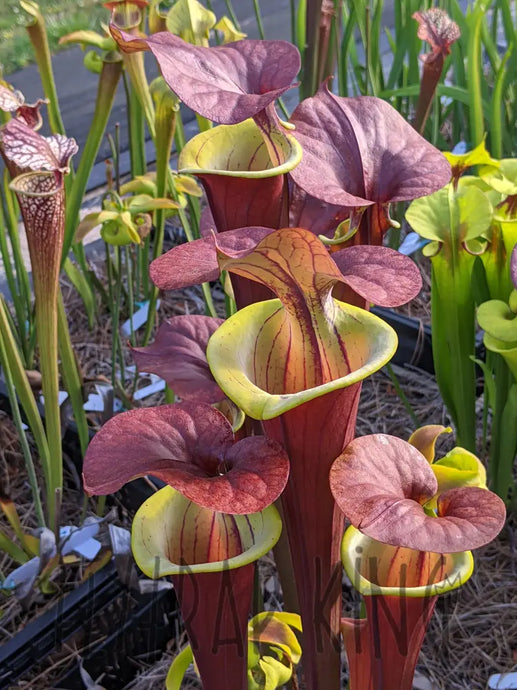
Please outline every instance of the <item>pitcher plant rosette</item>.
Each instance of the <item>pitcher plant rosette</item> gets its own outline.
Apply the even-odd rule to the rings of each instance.
[[[205,689],[220,690],[227,688],[229,678],[238,687],[245,687],[247,672],[247,625],[254,579],[254,563],[274,546],[280,535],[281,521],[277,511],[272,504],[284,489],[289,471],[289,460],[280,444],[264,437],[251,437],[235,441],[230,424],[222,414],[205,403],[184,402],[155,408],[137,409],[118,415],[103,426],[91,442],[84,462],[84,484],[87,491],[96,494],[110,494],[135,477],[151,474],[168,484],[144,503],[135,516],[132,529],[132,547],[136,562],[148,577],[172,576],[194,655]]]
[[[325,554],[333,538],[336,566],[339,559],[337,550],[343,527],[337,527],[338,537],[330,536],[333,520],[332,508],[320,519],[310,504],[313,487],[302,480],[303,463],[310,463],[311,448],[322,445],[322,458],[318,465],[327,468],[352,435],[359,380],[384,363],[383,338],[387,337],[385,358],[389,358],[396,343],[394,333],[379,320],[360,309],[341,304],[342,315],[337,311],[330,293],[338,281],[349,285],[368,302],[387,305],[403,304],[420,290],[420,277],[413,263],[393,250],[377,247],[350,247],[330,255],[317,237],[303,229],[242,228],[178,246],[153,264],[153,279],[157,274],[172,287],[216,279],[222,268],[239,274],[247,279],[260,280],[283,298],[288,307],[279,311],[280,301],[268,302],[238,313],[254,320],[256,307],[258,316],[251,331],[247,320],[239,326],[239,332],[224,336],[227,350],[237,356],[234,343],[239,341],[246,358],[254,348],[256,359],[253,367],[260,369],[269,381],[247,380],[252,361],[225,361],[223,367],[230,367],[234,385],[238,369],[242,372],[243,387],[236,394],[234,386],[228,388],[229,376],[223,368],[219,368],[220,380],[212,359],[212,370],[221,387],[208,375],[204,353],[209,334],[217,339],[232,320],[216,331],[216,322],[208,317],[198,316],[176,317],[163,324],[154,343],[134,352],[139,369],[158,373],[183,396],[199,395],[208,402],[217,403],[223,392],[254,419],[269,419],[300,405],[300,415],[282,416],[291,426],[292,441],[288,452],[303,457],[298,471],[300,486],[293,488],[310,512],[302,519],[311,554],[320,538]],[[313,414],[326,419],[325,410],[337,403],[341,405],[329,415],[328,434],[331,438],[322,442],[319,435],[303,456],[302,447],[307,440]],[[334,336],[335,319],[342,329],[350,328],[351,341],[348,345],[355,359],[342,367],[344,377],[339,376],[344,355],[338,338]],[[266,307],[278,318],[271,326],[272,330],[261,333]],[[317,485],[332,507],[327,481],[317,470]],[[317,567],[326,564],[321,571],[321,587],[327,587],[329,576],[327,553]],[[283,395],[283,368],[287,367],[287,391],[295,395]],[[298,442],[293,440],[304,424],[307,432]],[[300,404],[319,397],[320,407]],[[334,347],[334,359],[324,354],[327,346]],[[303,581],[314,581],[314,574],[306,572]],[[333,643],[337,645],[339,611]],[[298,522],[294,505],[291,527]],[[359,373],[346,371],[346,366],[357,367]],[[317,353],[311,351],[321,337]],[[338,420],[340,411],[344,420],[341,428]],[[276,327],[281,330],[281,339],[276,338]],[[191,370],[192,384],[185,383]],[[308,592],[307,608],[314,593]],[[369,339],[367,329],[376,326]],[[244,344],[240,331],[247,331]],[[263,387],[249,387],[255,381]],[[322,626],[328,634],[328,620]],[[277,342],[274,351],[270,352],[272,342]]]
[[[275,545],[280,535],[279,503],[288,536],[292,573],[277,561],[284,593],[294,575],[302,625],[304,681],[310,690],[331,690],[340,687],[341,632],[345,638],[352,690],[410,690],[420,646],[438,594],[463,584],[473,571],[470,550],[488,542],[501,530],[505,515],[504,504],[487,489],[483,465],[468,449],[456,448],[439,461],[433,456],[436,439],[448,430],[436,424],[417,431],[407,443],[383,434],[354,440],[361,382],[388,362],[398,346],[394,329],[367,310],[370,304],[396,307],[415,297],[422,284],[413,261],[381,245],[391,223],[390,205],[435,193],[451,179],[450,163],[387,103],[375,97],[339,98],[323,84],[317,94],[299,104],[288,124],[279,120],[274,103],[292,85],[301,65],[298,50],[284,41],[239,41],[208,48],[208,25],[189,43],[165,30],[147,37],[118,10],[109,29],[130,67],[134,53],[151,50],[169,87],[197,116],[201,131],[180,151],[178,171],[196,176],[204,186],[209,206],[202,219],[200,238],[176,247],[152,262],[150,275],[157,288],[167,290],[208,283],[230,273],[238,311],[226,320],[191,314],[166,320],[150,346],[132,349],[139,369],[161,375],[182,401],[176,404],[129,411],[110,420],[92,440],[84,464],[84,485],[90,493],[110,494],[135,477],[150,474],[167,483],[141,506],[133,522],[132,547],[137,563],[148,577],[172,576],[204,690],[248,687],[247,630],[255,561]],[[365,598],[366,619],[341,621],[341,559],[349,576]],[[172,30],[174,15],[166,19],[153,2],[153,25]],[[393,621],[401,621],[398,636],[393,634]],[[345,517],[352,523],[343,539]],[[285,226],[297,220],[308,228]],[[291,660],[281,673],[293,672]]]
[[[355,588],[363,595],[367,618],[342,620],[342,630],[349,663],[350,690],[411,690],[419,651],[438,596],[464,584],[473,572],[473,559],[470,551],[491,541],[503,527],[506,515],[504,503],[497,495],[482,487],[483,477],[477,480],[478,486],[465,486],[479,473],[476,458],[462,449],[444,462],[433,463],[435,438],[446,429],[437,425],[422,429],[410,440],[427,452],[427,458],[413,445],[391,436],[379,434],[358,438],[351,442],[333,464],[330,474],[331,489],[336,501],[351,522],[342,541],[342,558],[345,569]]]
[[[343,529],[343,514],[335,506],[328,484],[328,472],[332,462],[353,437],[361,381],[388,361],[397,346],[396,334],[383,321],[363,310],[334,300],[331,289],[343,276],[321,242],[310,232],[300,229],[284,229],[268,234],[252,251],[229,255],[219,250],[220,268],[266,284],[280,298],[247,306],[226,321],[209,340],[207,354],[212,373],[226,395],[251,418],[262,420],[265,434],[283,443],[290,458],[291,474],[282,500],[294,568],[303,626],[306,680],[310,688],[337,687],[339,679],[339,641],[340,594],[339,545]]]

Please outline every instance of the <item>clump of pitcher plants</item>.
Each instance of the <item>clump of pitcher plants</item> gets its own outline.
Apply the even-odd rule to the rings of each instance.
[[[480,144],[479,177],[462,176],[472,158],[445,156],[421,136],[447,55],[460,30],[440,9],[416,13],[420,37],[430,42],[414,127],[387,102],[373,96],[346,98],[334,95],[327,80],[284,121],[278,115],[275,102],[293,86],[302,64],[297,47],[285,41],[247,40],[227,17],[219,21],[195,0],[179,0],[166,15],[154,0],[149,7],[149,37],[143,32],[147,0],[113,0],[109,33],[77,32],[65,40],[102,51],[88,54],[87,65],[100,76],[94,122],[65,208],[65,178],[76,143],[58,132],[47,138],[39,134],[41,102],[28,106],[21,94],[0,85],[0,107],[12,117],[0,130],[0,147],[26,226],[33,271],[36,321],[46,416],[46,437],[41,429],[48,523],[58,533],[62,464],[58,391],[58,277],[71,246],[84,263],[80,241],[95,225],[120,260],[120,246],[137,257],[155,284],[147,292],[149,315],[142,342],[132,336],[132,352],[138,369],[164,378],[174,403],[125,411],[109,420],[91,441],[84,460],[83,485],[89,494],[106,496],[137,477],[152,475],[163,485],[138,509],[132,524],[132,552],[147,578],[171,577],[190,643],[175,658],[167,678],[167,690],[179,689],[187,666],[193,662],[205,690],[273,690],[302,676],[309,690],[338,690],[341,686],[341,651],[346,650],[349,690],[411,690],[420,648],[438,596],[465,584],[475,567],[471,551],[495,539],[505,521],[517,435],[504,433],[517,411],[517,259],[514,229],[517,170],[513,160],[494,161]],[[412,202],[406,218],[428,243],[425,253],[432,258],[433,334],[444,338],[435,351],[437,377],[457,434],[458,446],[436,460],[435,441],[452,430],[432,423],[416,430],[407,441],[385,434],[355,437],[362,381],[389,363],[397,348],[397,333],[369,307],[398,307],[416,297],[423,283],[414,261],[383,244],[387,231],[396,224],[390,213],[393,203]],[[132,182],[109,189],[101,209],[78,221],[80,202],[110,114],[116,87],[124,69],[132,143]],[[473,420],[476,394],[474,336],[476,299],[471,278],[480,260],[486,273],[486,295],[476,314],[491,355],[485,372],[507,376],[506,396],[489,401],[498,413],[494,436],[504,459],[488,476],[477,456]],[[203,284],[208,314],[175,316],[161,324],[149,345],[158,291]],[[273,550],[287,610],[251,613],[259,558]],[[181,147],[176,174],[168,166],[181,101],[196,113],[199,133]],[[342,618],[343,571],[363,598],[363,617]],[[189,241],[162,254],[166,215],[179,215]],[[211,302],[209,282],[220,280],[226,292],[227,319],[218,318]],[[145,170],[144,121],[157,149],[156,174]],[[162,75],[148,86],[142,52],[155,56]],[[203,186],[209,206],[200,215],[197,181]],[[50,105],[53,132],[62,127],[56,103]],[[209,31],[217,31],[220,45],[209,47]],[[188,207],[196,223],[192,232],[184,213]],[[118,315],[112,344],[116,359]]]
[[[422,281],[412,261],[382,246],[382,236],[390,225],[389,204],[434,193],[450,181],[451,165],[386,103],[374,98],[338,98],[323,85],[315,96],[300,103],[289,124],[278,119],[274,100],[290,86],[300,66],[296,49],[284,42],[243,41],[213,48],[190,44],[164,31],[146,38],[112,24],[111,30],[122,51],[152,50],[171,89],[201,116],[220,124],[193,137],[180,155],[179,170],[199,177],[209,202],[200,239],[176,247],[153,263],[150,276],[161,289],[173,289],[229,276],[238,310],[225,321],[206,316],[177,316],[161,326],[154,344],[133,351],[140,370],[160,374],[183,401],[172,405],[123,413],[106,424],[92,441],[83,467],[85,486],[90,493],[109,493],[136,476],[152,474],[167,483],[139,509],[133,524],[133,553],[141,569],[150,577],[172,576],[180,602],[194,659],[205,689],[278,687],[280,670],[254,686],[249,676],[247,626],[256,560],[277,543],[283,525],[290,554],[274,552],[285,597],[297,603],[301,617],[304,679],[310,690],[340,688],[341,635],[347,651],[351,690],[410,689],[418,654],[437,595],[462,585],[473,571],[471,551],[495,538],[505,521],[505,504],[487,488],[479,460],[463,447],[435,462],[434,444],[444,427],[424,427],[407,442],[381,434],[353,439],[362,380],[388,363],[398,345],[395,331],[367,309],[371,303],[389,306],[404,304],[418,293]],[[365,599],[366,619],[341,620],[341,559],[352,582]],[[172,688],[190,652],[182,652],[168,679]],[[292,654],[284,645],[284,666],[292,671]],[[293,217],[304,218],[304,227],[288,226]],[[393,621],[405,629],[397,639]],[[229,402],[241,412],[239,424]]]

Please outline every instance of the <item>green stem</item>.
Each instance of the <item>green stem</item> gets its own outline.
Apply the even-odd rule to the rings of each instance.
[[[413,423],[415,429],[421,427],[420,421],[400,384],[400,382],[393,369],[392,365],[388,363],[386,366],[386,370],[391,381],[399,398],[403,404],[411,419]]]
[[[184,127],[182,118],[180,110],[176,115],[176,124],[175,128],[174,137],[176,148],[177,154],[179,155],[184,147],[186,143],[186,139]]]
[[[120,305],[122,290],[121,252],[119,246],[115,246],[115,282],[114,300],[112,312],[112,385],[114,392],[117,386],[117,354],[119,354],[120,378],[123,388],[124,382],[124,368],[123,354],[119,330]]]
[[[40,12],[36,3],[29,3],[23,2],[22,7],[33,17],[32,22],[27,25],[26,29],[32,44],[45,96],[48,100],[48,113],[50,128],[53,133],[65,134],[65,130],[61,116],[52,65],[51,56],[45,22],[43,16]]]
[[[145,300],[149,299],[151,287],[149,277],[149,264],[150,242],[149,236],[144,239],[142,244],[137,247],[138,266],[138,270],[141,280],[141,289],[143,297]]]
[[[503,119],[502,115],[504,106],[503,93],[505,78],[505,66],[513,50],[513,46],[508,49],[503,58],[496,75],[492,96],[491,103],[490,132],[490,148],[492,156],[497,159],[503,158]]]
[[[146,122],[152,139],[156,139],[154,108],[145,72],[144,59],[143,53],[138,53],[124,54],[124,65],[130,77],[132,86],[136,93],[144,113],[144,117]]]
[[[144,175],[146,171],[145,138],[145,123],[144,112],[135,88],[132,84],[128,84],[126,76],[124,74],[124,83],[126,91],[130,151],[131,167],[131,176],[134,178],[139,175]]]
[[[317,76],[319,72],[318,58],[319,52],[319,37],[322,0],[307,0],[306,10],[305,31],[306,38],[304,55],[303,59],[302,80],[300,87],[300,93],[302,99],[312,96],[315,92],[317,87]]]
[[[260,8],[258,0],[253,0],[254,11],[257,25],[258,32],[261,40],[265,40],[265,34],[262,19]]]
[[[42,378],[42,391],[44,399],[45,423],[45,430],[49,448],[51,463],[50,489],[48,495],[49,524],[53,526],[59,509],[59,499],[56,493],[62,489],[63,481],[62,442],[59,397],[58,339],[57,303],[53,295],[50,300],[47,296],[37,301],[39,295],[35,285],[36,297],[36,325],[39,350],[40,371]]]
[[[198,124],[198,128],[200,133],[207,131],[213,127],[213,123],[211,121],[204,117],[196,113],[196,120]]]
[[[8,393],[11,409],[12,417],[17,429],[19,441],[21,446],[36,512],[39,527],[45,526],[45,520],[36,473],[32,456],[21,417],[15,386],[10,366],[2,331],[0,329],[0,361],[3,365],[3,373]],[[2,308],[5,308],[2,297]]]
[[[296,23],[296,0],[290,0],[290,17],[291,39],[291,43],[295,45],[297,44]]]
[[[4,299],[0,294],[0,332],[3,342],[5,357],[2,361],[4,370],[8,370],[13,382],[16,393],[21,404],[29,427],[36,444],[42,468],[46,489],[48,496],[51,478],[51,465],[49,448],[42,421],[34,395],[28,381],[24,367],[19,355],[19,351],[11,329],[9,325],[8,312]]]
[[[125,246],[124,248],[125,252],[125,262],[127,281],[128,302],[128,306],[130,326],[130,341],[132,346],[136,347],[136,342],[134,330],[133,318],[135,307],[132,268],[132,259],[131,259],[129,247]]]
[[[18,287],[12,270],[11,259],[8,247],[4,224],[3,223],[3,215],[0,210],[0,250],[5,274],[9,291],[13,302],[16,315],[16,325],[20,348],[26,364],[28,360],[26,322],[26,306],[18,293]]]
[[[99,80],[94,115],[83,150],[80,162],[67,201],[65,236],[62,259],[63,265],[73,242],[80,209],[90,174],[100,146],[112,108],[119,79],[122,72],[122,62],[104,62]]]
[[[9,189],[9,180],[8,171],[4,169],[4,185],[0,210],[2,217],[2,222],[5,226],[9,235],[9,239],[16,272],[16,277],[20,296],[23,300],[26,306],[27,316],[27,320],[29,324],[29,330],[31,329],[32,313],[31,307],[32,299],[32,292],[28,273],[21,248],[18,222],[19,216],[19,209],[17,203],[15,194]]]
[[[156,193],[158,198],[165,197],[169,188],[174,198],[178,199],[176,190],[169,166],[169,162],[176,126],[176,104],[171,98],[167,90],[156,94],[155,122],[156,174]],[[153,259],[159,258],[163,250],[165,226],[165,214],[163,209],[157,209],[154,214],[155,230],[153,252]],[[148,316],[142,344],[146,345],[149,341],[155,320],[158,295],[158,289],[153,285],[150,296]]]
[[[472,452],[476,452],[475,431],[476,427],[475,400],[476,376],[474,363],[471,358],[475,353],[475,311],[471,285],[471,280],[474,257],[461,250],[446,259],[441,252],[432,259],[431,302],[433,357],[437,381],[443,398],[456,428],[457,436],[457,444]]]
[[[240,30],[241,26],[234,11],[231,1],[232,0],[225,0],[225,4],[229,15],[231,20],[237,29]]]
[[[68,323],[61,292],[60,290],[58,298],[58,331],[59,353],[64,384],[69,396],[77,428],[82,457],[84,458],[89,441],[89,428],[86,414],[84,410],[83,389],[83,383],[79,364],[72,346],[68,327]]]
[[[97,502],[96,510],[97,516],[102,517],[104,516],[106,504],[107,496],[103,495],[98,497]]]
[[[175,402],[175,395],[171,388],[167,385],[166,384],[164,391],[164,395],[165,401],[167,404],[171,404]]]
[[[469,111],[470,115],[471,145],[472,148],[479,144],[483,140],[484,132],[484,124],[482,102],[482,71],[481,52],[482,48],[481,41],[482,23],[484,19],[484,11],[479,2],[471,15],[470,20],[468,43],[468,54],[467,65],[468,73],[467,86],[470,97],[470,104]]]
[[[517,414],[517,386],[514,382],[514,378],[505,361],[501,355],[494,353],[495,403],[492,420],[489,465],[488,469],[491,488],[506,502],[508,501],[508,492],[513,483],[513,464],[516,452],[517,440],[517,429],[514,422]]]

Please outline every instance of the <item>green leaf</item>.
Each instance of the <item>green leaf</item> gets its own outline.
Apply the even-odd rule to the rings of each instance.
[[[474,486],[486,488],[486,471],[483,465],[475,455],[460,447],[456,447],[441,459],[433,463],[431,467],[438,481],[439,493],[455,488],[466,486]]]
[[[517,384],[513,384],[510,389],[502,412],[501,425],[502,432],[501,437],[500,455],[498,459],[498,489],[505,499],[508,493],[507,489],[514,484],[513,475],[513,465],[517,449],[517,425],[514,423],[517,418]]]
[[[27,419],[28,424],[37,446],[45,478],[45,485],[49,486],[51,467],[50,454],[47,439],[41,418],[33,392],[29,384],[25,370],[19,355],[18,348],[7,319],[7,308],[4,301],[0,298],[0,329],[4,343],[6,357],[5,361],[1,362],[2,366],[8,368],[12,377],[16,392]]]
[[[58,342],[61,371],[65,388],[69,396],[78,433],[81,451],[83,458],[89,442],[89,427],[84,407],[84,395],[81,369],[71,342],[67,318],[61,292],[58,297]],[[93,306],[95,310],[95,298],[83,274],[78,271],[81,277],[80,281],[84,280],[88,289],[88,293],[93,301]],[[86,307],[90,317],[89,306]]]
[[[488,403],[494,414],[495,414],[496,404],[496,385],[494,377],[491,368],[487,364],[487,363],[472,356],[472,360],[480,367],[483,372],[484,378],[484,383],[486,391],[487,391]]]
[[[483,167],[479,172],[482,179],[495,190],[506,196],[517,194],[517,159],[504,159],[500,161],[499,169],[491,166]]]
[[[414,200],[410,205],[405,217],[413,229],[423,238],[444,243],[445,247],[460,249],[460,244],[480,237],[489,228],[493,213],[490,202],[484,193],[476,186],[470,184],[462,185],[460,180],[460,186],[455,193],[450,185],[428,196]]]
[[[142,194],[146,194],[152,197],[155,197],[157,193],[156,182],[156,177],[155,173],[149,173],[145,175],[137,176],[120,187],[120,194],[125,195],[129,193]]]
[[[175,188],[178,193],[182,193],[197,197],[202,197],[202,189],[194,178],[188,175],[178,174],[173,175],[173,183]]]
[[[237,41],[246,38],[247,34],[242,32],[237,29],[231,19],[224,15],[217,23],[213,28],[216,30],[221,31],[223,35],[223,44]]]
[[[8,496],[0,496],[0,507],[12,528],[16,536],[20,542],[25,552],[30,556],[36,556],[39,552],[39,541],[33,536],[25,534],[19,516],[15,503]]]
[[[470,95],[468,90],[462,87],[454,86],[450,86],[443,84],[438,84],[437,91],[437,95],[447,97],[466,105],[470,105]],[[418,96],[420,89],[420,84],[413,84],[408,86],[396,89],[382,91],[377,95],[384,99],[389,99],[395,97]],[[490,116],[490,108],[488,102],[483,101],[483,114],[488,120]]]
[[[167,674],[166,681],[166,690],[180,690],[183,679],[190,664],[193,663],[193,654],[190,644],[185,647],[177,654],[172,663]]]
[[[279,648],[291,663],[298,663],[301,657],[302,650],[296,636],[291,629],[288,623],[283,620],[280,612],[268,612],[257,614],[250,622],[248,626],[248,640],[261,644]],[[295,614],[287,614],[288,620],[292,620],[297,627],[301,629],[300,617]]]
[[[265,656],[260,660],[259,664],[265,676],[264,690],[274,690],[282,686],[290,680],[292,675],[292,667],[284,665],[283,663],[269,656]]]
[[[82,271],[66,257],[64,265],[64,269],[68,277],[81,297],[83,301],[88,318],[88,324],[90,329],[92,329],[94,321],[96,309],[95,298],[91,287]]]
[[[461,171],[473,166],[488,166],[492,170],[497,169],[499,162],[491,157],[485,146],[485,142],[484,140],[473,149],[463,154],[457,154],[450,152],[444,152],[445,156],[451,165],[452,168],[457,168]]]
[[[200,46],[208,46],[209,32],[216,23],[216,19],[215,15],[196,0],[178,0],[169,11],[167,15],[166,24],[168,31],[189,43]]]
[[[511,311],[510,307],[505,302],[498,300],[490,300],[480,305],[477,314],[477,319],[481,328],[498,340],[508,343],[514,343],[517,347],[517,315]]]
[[[150,212],[157,209],[177,209],[181,206],[179,202],[165,198],[154,198],[146,194],[137,194],[129,200],[128,207],[132,215],[134,214]]]
[[[5,534],[0,530],[0,552],[6,553],[17,563],[21,565],[25,563],[29,560],[29,556],[18,546]]]
[[[487,331],[485,333],[483,341],[486,348],[491,351],[502,355],[513,375],[517,382],[517,343],[508,343],[493,337]]]

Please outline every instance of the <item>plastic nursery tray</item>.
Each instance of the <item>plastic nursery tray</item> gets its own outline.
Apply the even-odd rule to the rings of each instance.
[[[67,644],[67,650],[76,647],[80,650],[83,666],[94,679],[102,674],[102,685],[108,690],[119,690],[132,680],[141,666],[141,662],[153,662],[161,655],[170,639],[178,637],[181,627],[175,596],[172,590],[160,590],[152,593],[140,594],[129,590],[121,583],[114,565],[110,563],[71,593],[62,598],[52,609],[43,614],[0,648],[0,690],[6,690],[32,669],[39,669],[40,664]],[[85,690],[80,674],[79,653],[52,687],[64,690]]]
[[[371,311],[388,323],[397,333],[399,341],[398,348],[391,362],[400,365],[412,365],[434,375],[434,366],[433,362],[431,328],[420,321],[386,308],[374,307]]]

